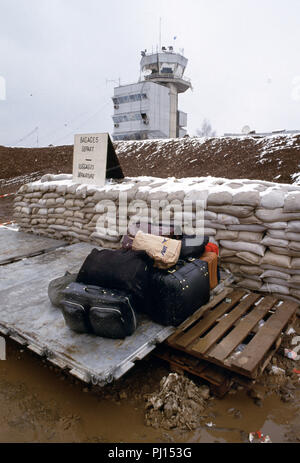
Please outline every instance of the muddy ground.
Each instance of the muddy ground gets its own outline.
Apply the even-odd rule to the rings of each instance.
[[[233,443],[249,442],[249,432],[260,431],[271,438],[272,442],[300,442],[300,384],[298,375],[293,372],[293,368],[300,369],[300,362],[287,359],[279,352],[273,360],[273,365],[285,369],[286,374],[281,376],[272,376],[268,368],[258,382],[255,392],[249,396],[246,390],[234,386],[224,398],[210,397],[206,402],[195,425],[195,429],[183,426],[171,429],[157,428],[146,425],[146,405],[152,393],[159,393],[161,379],[170,373],[168,365],[152,355],[139,363],[121,380],[100,390],[92,389],[55,369],[45,361],[7,339],[7,359],[0,362],[0,442],[113,442],[196,443],[227,442]],[[0,223],[12,219],[12,197],[0,198]],[[283,346],[290,346],[291,338],[286,336]],[[296,334],[300,336],[300,323],[297,317]],[[199,387],[205,383],[191,377]]]
[[[120,381],[101,390],[91,390],[81,383],[65,375],[28,351],[21,349],[12,341],[7,340],[7,360],[0,362],[0,442],[131,442],[138,443],[147,442],[162,443],[166,442],[187,443],[230,442],[235,443],[248,442],[249,433],[260,430],[264,434],[270,436],[272,442],[300,442],[300,388],[292,389],[293,397],[290,401],[284,402],[280,393],[280,387],[273,384],[274,392],[270,386],[260,387],[260,399],[249,397],[247,391],[234,388],[223,399],[211,398],[206,402],[206,406],[201,415],[198,427],[192,430],[176,428],[166,430],[145,425],[145,412],[146,398],[152,393],[160,389],[160,380],[169,373],[167,366],[152,356],[140,362]],[[271,376],[266,372],[264,380],[269,381]],[[195,379],[196,385],[203,384]]]

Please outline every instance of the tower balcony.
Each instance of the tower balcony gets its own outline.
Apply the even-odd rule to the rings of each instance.
[[[169,83],[171,83],[175,85],[177,89],[178,93],[182,93],[189,89],[190,88],[192,88],[191,80],[190,79],[186,77],[182,78],[176,76],[172,73],[160,73],[156,72],[158,73],[152,73],[149,75],[144,77],[146,81],[151,81],[157,83],[157,84],[166,85]]]

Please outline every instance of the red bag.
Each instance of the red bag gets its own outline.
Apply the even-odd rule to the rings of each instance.
[[[214,252],[218,257],[219,253],[219,247],[215,244],[210,242],[206,245],[205,250],[207,252]]]

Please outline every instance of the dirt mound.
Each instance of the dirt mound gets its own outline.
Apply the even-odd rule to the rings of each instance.
[[[210,396],[209,388],[205,385],[198,387],[190,380],[186,377],[175,373],[171,373],[167,376],[162,378],[160,385],[160,392],[149,395],[147,399],[146,408],[145,425],[156,428],[173,429],[171,428],[190,429],[188,430],[196,429],[199,425],[201,417],[205,409],[205,405]]]
[[[73,146],[69,145],[70,146],[65,146],[41,148],[12,148],[0,146],[0,159],[1,163],[0,172],[0,180],[9,179],[27,174],[37,173],[42,175],[46,172],[53,173],[68,172],[72,172],[72,162]]]
[[[283,183],[291,183],[295,180],[292,176],[300,171],[300,134],[288,135],[261,137],[257,138],[253,137],[191,138],[164,140],[131,141],[114,143],[124,171],[126,175],[134,176],[139,175],[148,175],[162,177],[176,177],[213,176],[217,177],[258,179]]]
[[[177,139],[134,141],[123,141],[113,143],[125,176],[136,176],[140,175],[166,177],[214,176],[218,177],[259,179],[284,183],[292,183],[297,179],[297,173],[300,180],[300,134],[294,135],[282,135],[263,137],[254,137],[189,138]],[[40,177],[45,173],[72,173],[73,145],[55,147],[37,148],[11,148],[0,146],[0,192],[14,191],[22,184]]]

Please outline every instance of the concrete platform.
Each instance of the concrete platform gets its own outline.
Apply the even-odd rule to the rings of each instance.
[[[68,245],[65,241],[58,240],[17,231],[3,227],[0,227],[0,265],[6,264],[29,256],[33,256],[41,253],[50,251],[56,248]]]
[[[95,246],[86,243],[82,243],[61,247],[64,243],[54,240],[45,239],[13,231],[5,231],[7,238],[7,245],[4,239],[4,233],[0,233],[0,262],[18,259],[33,252],[44,252],[38,256],[25,258],[5,265],[0,265],[0,333],[10,337],[61,368],[66,369],[80,380],[102,386],[121,377],[127,371],[134,366],[134,362],[144,357],[155,348],[156,344],[162,342],[174,331],[174,327],[163,327],[142,316],[138,317],[138,327],[135,333],[124,340],[112,340],[98,337],[93,335],[79,334],[73,332],[66,326],[60,310],[52,306],[48,298],[47,290],[49,282],[53,279],[64,274],[68,270],[72,272],[78,271],[84,259]],[[14,242],[19,251],[14,253]],[[50,251],[51,245],[57,249]]]

